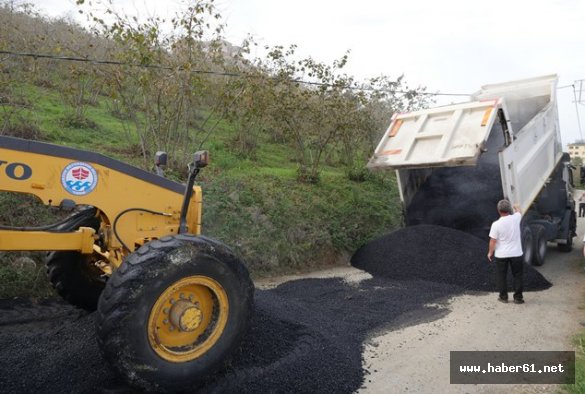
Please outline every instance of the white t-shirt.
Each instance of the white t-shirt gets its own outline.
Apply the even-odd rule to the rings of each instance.
[[[503,216],[493,223],[490,230],[489,237],[496,240],[495,257],[500,258],[517,257],[523,255],[521,240],[520,222],[522,217],[520,213],[518,211],[512,215]]]

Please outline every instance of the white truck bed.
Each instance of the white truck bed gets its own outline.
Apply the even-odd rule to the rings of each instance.
[[[470,165],[474,165],[481,153],[482,145],[487,138],[497,116],[497,106],[498,100],[478,101],[395,115],[390,126],[378,146],[373,157],[367,165],[371,168],[389,168],[396,169]]]
[[[513,202],[519,203],[523,210],[528,209],[551,174],[562,155],[562,149],[556,103],[556,93],[557,75],[551,75],[542,77],[484,86],[473,97],[473,101],[454,105],[395,115],[367,165],[372,169],[397,169],[402,201],[407,205],[417,188],[432,171],[433,167],[474,166],[484,151],[491,132],[505,132],[504,142],[499,151],[499,160],[503,195]],[[493,127],[497,121],[504,127]]]

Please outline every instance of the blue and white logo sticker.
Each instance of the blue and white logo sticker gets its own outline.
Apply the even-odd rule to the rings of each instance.
[[[86,195],[93,191],[97,185],[98,181],[97,171],[89,164],[82,162],[75,162],[70,164],[62,171],[61,180],[63,186],[70,194],[81,196]]]

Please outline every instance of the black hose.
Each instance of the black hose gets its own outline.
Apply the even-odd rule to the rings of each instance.
[[[187,222],[187,215],[190,204],[190,200],[193,192],[193,186],[196,178],[200,170],[195,167],[190,171],[188,180],[183,198],[182,206],[180,216],[180,220],[178,232],[179,234],[186,233],[188,229]]]
[[[51,224],[40,226],[14,226],[0,225],[0,230],[23,231],[33,231],[64,232],[69,232],[80,226],[77,223],[82,223],[95,216],[97,210],[93,207],[89,207],[75,214],[69,216],[57,222]]]
[[[116,217],[113,222],[112,229],[113,227],[113,232],[116,238],[120,243],[125,250],[129,252],[133,252],[122,240],[119,235],[117,231],[117,223],[120,218],[125,214],[132,211],[138,211],[145,212],[156,215],[165,216],[169,216],[169,214],[163,212],[159,212],[147,209],[141,208],[128,208],[119,213]]]

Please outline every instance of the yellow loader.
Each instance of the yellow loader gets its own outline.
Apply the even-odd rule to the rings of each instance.
[[[192,387],[222,367],[240,343],[248,328],[252,311],[254,288],[245,265],[228,247],[217,241],[201,235],[202,192],[200,186],[194,186],[196,176],[208,162],[208,152],[201,151],[194,154],[186,186],[99,154],[45,143],[0,136],[0,191],[34,194],[46,205],[72,209],[74,213],[54,224],[37,227],[17,228],[0,224],[0,251],[50,251],[47,256],[48,276],[58,293],[70,303],[88,310],[96,310],[97,337],[103,357],[128,383],[147,389],[175,391]],[[160,153],[158,164],[164,164],[165,155]]]

